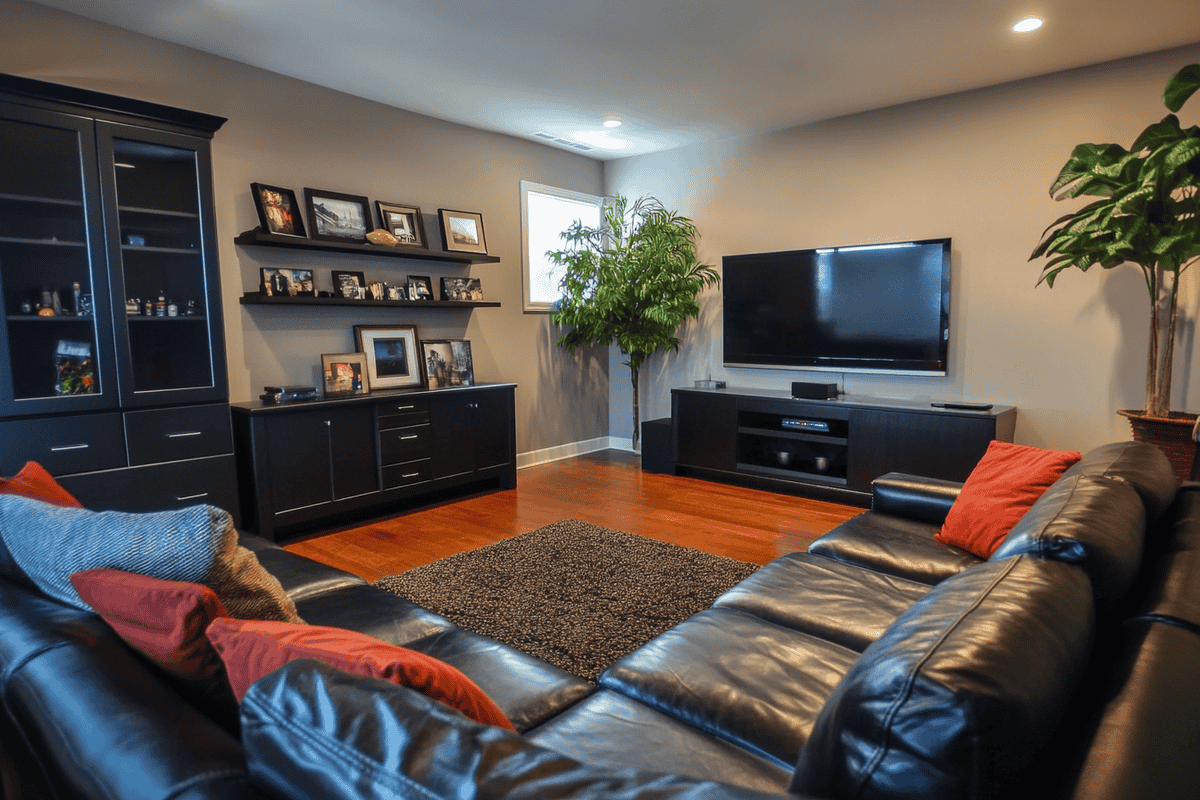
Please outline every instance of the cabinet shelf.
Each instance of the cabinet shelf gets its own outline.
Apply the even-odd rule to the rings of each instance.
[[[496,256],[446,252],[413,247],[392,247],[370,244],[332,242],[264,232],[260,227],[242,233],[233,240],[237,244],[304,250],[315,252],[324,252],[444,262],[463,264],[482,263],[499,263],[501,259]]]
[[[37,203],[75,208],[82,208],[82,202],[78,200],[63,199],[45,196],[34,196],[0,192],[0,201],[4,201],[24,203]]]
[[[151,208],[128,206],[123,206],[118,210],[123,214],[132,214],[163,217],[194,219],[198,218],[198,214],[194,212],[172,211],[170,210]]]
[[[0,238],[0,243],[36,246],[57,247],[82,248],[86,247],[86,243],[79,241],[67,241],[52,239],[36,239],[4,236]]]
[[[270,296],[257,292],[247,292],[239,299],[242,305],[289,305],[312,306],[341,306],[395,308],[399,307],[414,308],[466,308],[501,307],[500,301],[451,301],[429,300],[359,300],[335,297],[289,296]]]
[[[122,253],[136,253],[138,252],[156,254],[174,254],[198,256],[203,254],[200,250],[191,248],[183,248],[163,247],[132,245],[121,245]]]
[[[737,433],[765,437],[837,445],[846,445],[848,440],[844,437],[782,430],[776,430],[742,426]]]
[[[41,324],[64,322],[90,322],[95,318],[90,315],[78,315],[62,314],[54,316],[40,316],[36,314],[22,314],[18,315],[7,315],[7,322],[15,322]]]

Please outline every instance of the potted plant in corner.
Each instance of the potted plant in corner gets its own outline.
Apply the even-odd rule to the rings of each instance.
[[[617,343],[631,370],[634,450],[639,448],[639,372],[646,358],[661,350],[676,350],[680,342],[674,332],[687,319],[699,316],[696,296],[705,286],[719,284],[719,275],[713,267],[699,262],[696,255],[697,230],[691,220],[663,207],[657,199],[647,196],[631,202],[620,195],[604,199],[599,226],[589,227],[577,221],[561,234],[565,248],[547,254],[552,263],[564,268],[553,322],[565,329],[557,344],[573,351],[584,345]]]
[[[1082,144],[1076,147],[1049,190],[1057,201],[1084,195],[1101,198],[1051,223],[1029,260],[1049,256],[1038,282],[1053,287],[1057,275],[1072,266],[1086,272],[1093,264],[1109,270],[1127,262],[1142,269],[1150,303],[1150,324],[1145,408],[1118,412],[1130,419],[1135,439],[1154,442],[1164,449],[1181,478],[1188,477],[1195,451],[1191,434],[1197,415],[1171,412],[1170,405],[1180,276],[1200,259],[1200,125],[1184,129],[1174,112],[1146,128],[1128,150],[1117,144]],[[1162,98],[1169,111],[1177,112],[1200,87],[1200,63],[1183,68],[1169,80]]]

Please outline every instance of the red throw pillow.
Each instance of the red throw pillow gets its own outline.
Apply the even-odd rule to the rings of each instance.
[[[358,632],[329,627],[266,621],[249,621],[225,618],[212,621],[206,634],[224,661],[230,682],[239,700],[256,680],[297,658],[309,658],[321,661],[335,668],[361,676],[381,678],[413,689],[456,709],[475,721],[513,730],[513,726],[489,697],[465,675],[448,664],[413,650],[390,644]]]
[[[37,462],[28,461],[18,473],[11,478],[0,478],[0,494],[17,495],[64,507],[83,508],[82,504],[64,488]]]
[[[981,558],[989,558],[1002,543],[1007,534],[1058,477],[1081,458],[1080,452],[1056,451],[992,440],[985,454],[967,478],[940,531],[935,537],[938,541],[959,547]]]

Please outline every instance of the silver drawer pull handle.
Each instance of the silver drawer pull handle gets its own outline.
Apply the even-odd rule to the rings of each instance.
[[[401,475],[402,479],[406,479],[415,477],[419,476],[420,473],[408,473],[410,474],[405,474]]]
[[[82,444],[79,444],[67,446],[52,446],[50,449],[51,452],[59,452],[79,450],[90,448],[90,445],[86,443]]]
[[[410,410],[414,409],[416,407],[413,405],[406,405],[402,406],[396,406],[397,410],[401,411]]]
[[[187,432],[183,432],[167,434],[167,438],[171,439],[198,436],[202,435],[204,433],[201,431],[189,431]]]
[[[400,441],[410,440],[419,438],[419,435],[415,434],[410,435],[400,436]]]
[[[209,496],[209,493],[206,492],[188,496],[177,496],[177,501],[184,501],[200,499]]]

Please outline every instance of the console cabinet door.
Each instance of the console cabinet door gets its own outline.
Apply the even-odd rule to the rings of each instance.
[[[996,418],[989,416],[954,416],[942,413],[901,412],[874,410],[852,410],[849,423],[848,488],[869,493],[871,482],[877,477],[892,471],[956,481],[965,481],[996,435]]]
[[[513,402],[510,390],[467,392],[437,398],[431,401],[431,424],[434,440],[432,467],[434,480],[479,472],[512,464],[512,434]]]
[[[268,464],[268,489],[271,499],[270,508],[276,515],[376,491],[378,487],[374,440],[374,424],[372,411],[368,406],[342,409],[324,409],[269,416],[262,420]]]
[[[674,428],[674,460],[677,465],[731,471],[736,469],[736,440],[737,428],[736,397],[695,393],[672,392]]]

